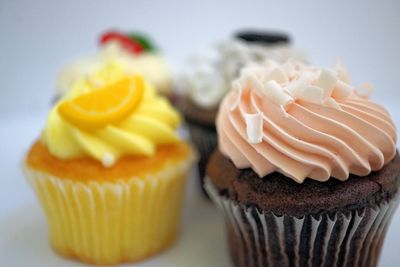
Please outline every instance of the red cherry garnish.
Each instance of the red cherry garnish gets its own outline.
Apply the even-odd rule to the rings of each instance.
[[[121,33],[114,31],[110,31],[105,33],[100,37],[100,44],[104,44],[110,41],[116,41],[125,49],[130,52],[134,54],[139,54],[143,52],[143,48],[140,43],[136,41],[131,39],[127,36]]]

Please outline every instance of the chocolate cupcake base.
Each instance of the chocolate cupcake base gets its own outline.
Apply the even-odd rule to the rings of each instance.
[[[207,126],[196,123],[192,121],[187,121],[188,128],[190,133],[191,139],[193,143],[197,149],[199,153],[198,169],[199,175],[199,182],[201,186],[202,191],[207,197],[207,192],[205,191],[203,186],[206,170],[206,166],[208,162],[210,156],[217,146],[217,136],[215,127],[211,126]]]
[[[231,257],[235,267],[285,266],[376,266],[389,222],[399,202],[398,194],[389,201],[381,203],[375,207],[366,207],[345,212],[338,211],[330,214],[295,216],[283,215],[279,216],[271,212],[262,211],[254,205],[240,205],[220,194],[208,178],[204,181],[206,190],[224,218]]]
[[[188,128],[192,143],[193,143],[197,150],[199,155],[198,162],[198,166],[199,186],[206,197],[207,194],[203,187],[203,183],[207,164],[210,156],[217,146],[217,134],[215,124],[215,120],[217,112],[217,108],[206,109],[199,106],[186,96],[176,96],[176,104],[184,115],[185,121]]]
[[[306,179],[301,185],[276,171],[261,178],[251,169],[239,169],[227,158],[216,150],[211,157],[207,168],[206,189],[225,219],[228,241],[233,262],[236,267],[287,266],[349,266],[371,267],[376,266],[389,222],[399,202],[400,174],[400,158],[398,154],[380,170],[363,177],[352,175],[344,182],[332,178],[324,182]]]

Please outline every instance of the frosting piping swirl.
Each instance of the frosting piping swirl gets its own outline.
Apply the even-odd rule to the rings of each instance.
[[[333,71],[335,83],[327,82],[328,78],[317,80],[327,73],[317,68],[305,66],[297,62],[289,62],[280,67],[276,65],[255,69],[251,67],[242,71],[242,75],[234,85],[236,89],[230,91],[221,104],[217,120],[217,127],[219,139],[219,147],[222,153],[231,159],[238,168],[251,168],[261,177],[276,171],[281,173],[300,183],[304,181],[306,177],[320,181],[325,181],[332,177],[342,180],[346,180],[350,173],[361,176],[367,175],[372,171],[379,170],[395,156],[397,135],[395,127],[388,113],[384,108],[365,97],[359,96],[353,87],[345,97],[337,92],[342,83],[349,87],[342,75],[337,75],[340,71]],[[293,100],[279,104],[279,98],[272,93],[268,94],[258,88],[260,84],[269,82],[261,80],[270,74],[277,69],[290,78],[279,83],[282,92]],[[306,88],[313,86],[325,86],[322,91],[329,87],[330,92],[321,98],[310,89],[298,97],[288,92],[289,87],[303,78],[305,73],[313,77],[305,84]],[[248,126],[248,114],[258,114],[262,117],[261,124],[262,137],[260,142],[250,142],[253,129],[258,129],[252,125]],[[289,68],[296,69],[294,75],[287,72]]]
[[[136,109],[130,113],[121,121],[108,124],[101,128],[93,131],[89,131],[72,124],[60,115],[58,107],[64,99],[73,98],[82,94],[96,90],[96,84],[104,85],[113,83],[127,76],[123,69],[114,64],[109,64],[96,72],[90,73],[87,77],[76,82],[60,102],[53,107],[49,114],[46,126],[41,135],[41,140],[46,146],[52,154],[62,159],[70,159],[84,157],[91,157],[99,161],[106,167],[111,167],[120,158],[126,155],[135,155],[150,156],[155,154],[158,146],[167,144],[171,144],[181,141],[176,131],[180,123],[180,117],[178,113],[169,103],[165,98],[158,94],[149,83],[145,82],[143,96]]]

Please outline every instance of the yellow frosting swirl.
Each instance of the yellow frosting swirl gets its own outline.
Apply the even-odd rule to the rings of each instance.
[[[158,145],[174,143],[180,140],[175,130],[180,125],[180,116],[172,107],[167,100],[157,94],[150,84],[145,83],[144,94],[138,106],[125,118],[117,123],[107,125],[103,128],[92,131],[82,129],[66,121],[58,112],[58,106],[64,101],[92,91],[99,87],[113,83],[127,76],[122,66],[114,62],[95,72],[88,75],[83,79],[74,84],[68,94],[53,107],[49,114],[47,124],[42,134],[41,139],[53,155],[62,159],[68,159],[89,156],[101,161],[104,166],[111,166],[121,157],[125,155],[143,155],[150,156],[154,154]]]

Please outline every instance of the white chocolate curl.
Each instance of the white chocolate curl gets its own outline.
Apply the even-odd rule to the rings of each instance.
[[[262,70],[263,69],[255,68],[243,68],[241,72],[241,79],[238,79],[235,81],[239,81],[240,85],[241,83],[242,88],[246,87],[249,84],[258,90],[262,90],[262,86],[263,87],[259,77],[257,76],[258,72],[261,72]]]
[[[297,96],[299,96],[302,89],[306,87],[307,87],[307,83],[305,81],[301,80],[296,80],[285,87],[285,89],[293,98],[297,99]]]
[[[355,92],[361,97],[365,98],[369,98],[369,97],[372,93],[374,90],[373,86],[371,84],[367,83],[364,83],[359,86],[355,88]]]
[[[275,104],[287,110],[287,106],[297,100],[301,100],[337,109],[341,109],[336,102],[338,100],[346,100],[355,89],[340,78],[348,80],[348,76],[343,66],[340,66],[339,70],[325,69],[304,65],[303,63],[294,60],[290,60],[282,64],[267,59],[263,64],[251,64],[242,68],[240,77],[231,85],[235,89],[239,84],[244,91],[248,86],[260,92]],[[369,96],[370,86],[361,85],[359,95],[365,97]]]
[[[244,118],[246,123],[246,130],[248,142],[251,144],[256,144],[261,143],[263,135],[263,118],[264,114],[261,112],[262,113],[250,114],[244,114]]]
[[[315,86],[308,86],[300,89],[297,93],[297,98],[300,99],[314,103],[318,104],[322,104],[322,103],[324,99],[324,91],[322,88]]]
[[[315,85],[318,87],[322,88],[324,91],[324,97],[330,97],[337,81],[338,80],[336,72],[326,69],[322,69],[319,76],[318,80],[317,80]]]
[[[294,101],[292,97],[285,92],[282,88],[275,80],[270,80],[272,81],[268,81],[262,89],[262,93],[268,97],[270,99],[276,104],[278,105],[285,106],[293,102]]]
[[[346,84],[350,84],[351,82],[351,80],[346,68],[341,60],[339,60],[336,62],[335,69],[338,75],[339,80],[340,80],[346,83]]]
[[[276,68],[272,70],[267,77],[267,81],[272,80],[273,80],[279,83],[283,83],[288,81],[288,77],[284,71],[280,68]]]
[[[340,80],[338,80],[332,93],[332,97],[336,98],[337,99],[347,99],[351,93],[351,92],[353,89],[351,86],[344,82]]]
[[[332,107],[333,108],[341,110],[339,109],[341,109],[339,105],[337,103],[332,97],[327,97],[329,98],[326,98],[323,102],[324,105],[328,107]]]

